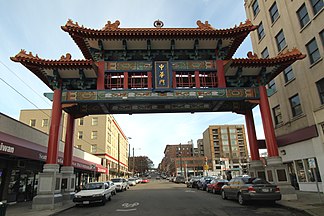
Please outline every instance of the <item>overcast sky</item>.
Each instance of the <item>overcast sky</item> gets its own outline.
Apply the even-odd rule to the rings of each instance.
[[[196,20],[207,21],[215,28],[231,28],[246,20],[243,0],[111,0],[93,1],[85,0],[31,0],[27,1],[15,0],[0,0],[0,112],[18,120],[20,109],[51,109],[51,103],[42,94],[51,90],[21,64],[13,62],[9,59],[23,49],[45,59],[59,59],[61,55],[68,53],[72,54],[72,59],[85,59],[76,44],[67,33],[61,30],[61,26],[65,25],[68,19],[90,28],[101,29],[109,20],[113,22],[119,19],[121,28],[126,27],[153,27],[153,22],[158,19],[164,22],[164,27],[183,27],[196,28]],[[130,140],[131,148],[135,147],[135,155],[146,155],[153,161],[156,167],[160,163],[163,156],[163,152],[167,144],[173,144],[186,143],[192,139],[196,145],[197,139],[202,138],[202,133],[209,125],[228,124],[245,124],[244,116],[230,113],[199,113],[191,114],[150,114],[114,115],[125,134],[133,139]],[[248,51],[252,50],[249,36],[240,47],[234,57],[239,58],[245,57]],[[264,137],[258,106],[253,110],[255,120],[257,135],[259,139]]]

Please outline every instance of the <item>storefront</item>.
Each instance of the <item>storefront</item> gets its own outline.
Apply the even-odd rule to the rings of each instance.
[[[38,173],[42,171],[47,157],[46,136],[42,139],[43,143],[39,144],[30,140],[23,139],[13,135],[14,134],[20,135],[21,131],[9,133],[0,127],[0,200],[7,200],[7,202],[18,202],[29,201],[33,199],[37,192],[38,178]],[[101,159],[93,155],[87,153],[75,148],[73,152],[72,164],[77,178],[75,183],[77,188],[80,184],[98,180],[101,174],[107,174],[108,170],[101,165]],[[32,137],[36,137],[35,140],[40,141],[36,139],[45,134],[32,128],[28,127],[28,133],[34,133]],[[59,152],[58,163],[63,165],[63,152],[60,150],[64,147],[62,145]],[[7,120],[11,123],[20,126],[21,123],[8,117]]]

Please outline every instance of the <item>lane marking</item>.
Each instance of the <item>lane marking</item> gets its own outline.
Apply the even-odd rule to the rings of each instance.
[[[195,193],[197,191],[191,190],[187,190],[184,192],[191,192]]]
[[[135,211],[138,209],[117,209],[116,211],[122,212]]]

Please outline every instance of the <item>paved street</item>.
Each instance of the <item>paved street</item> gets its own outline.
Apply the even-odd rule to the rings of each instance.
[[[301,216],[306,214],[298,211],[284,208],[279,205],[272,206],[259,204],[255,205],[240,206],[236,201],[226,200],[222,200],[221,196],[208,193],[204,191],[199,191],[195,189],[188,188],[183,184],[177,184],[168,182],[164,180],[152,180],[150,183],[138,185],[125,192],[121,192],[112,198],[112,201],[108,202],[103,206],[95,205],[91,206],[75,207],[59,214],[61,216],[82,216],[101,216],[105,215],[122,216],[126,215],[157,216],[173,215],[178,216],[182,215],[185,216],[192,215],[207,216],[214,215],[221,216],[236,215],[253,216],[257,215],[268,216],[272,215],[281,216]]]

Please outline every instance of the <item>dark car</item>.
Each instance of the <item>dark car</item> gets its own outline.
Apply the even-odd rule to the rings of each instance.
[[[228,183],[228,180],[224,179],[215,179],[213,180],[208,184],[207,185],[206,191],[209,192],[211,192],[215,194],[218,193],[220,194],[221,192],[222,186]]]
[[[186,180],[184,176],[176,176],[175,181],[173,182],[178,183],[185,183]]]
[[[207,186],[207,184],[209,184],[214,178],[215,177],[206,176],[204,177],[202,177],[197,183],[197,189],[206,190]]]
[[[260,200],[267,201],[273,203],[278,200],[281,200],[281,194],[279,188],[275,185],[270,183],[265,180],[260,178],[244,177],[236,177],[231,179],[228,184],[223,186],[221,192],[223,199],[234,199],[238,200],[239,204],[243,205],[244,204],[251,200]]]
[[[197,188],[197,183],[200,179],[202,177],[198,177],[194,176],[195,177],[191,177],[189,181],[187,183],[187,187],[193,188]]]

